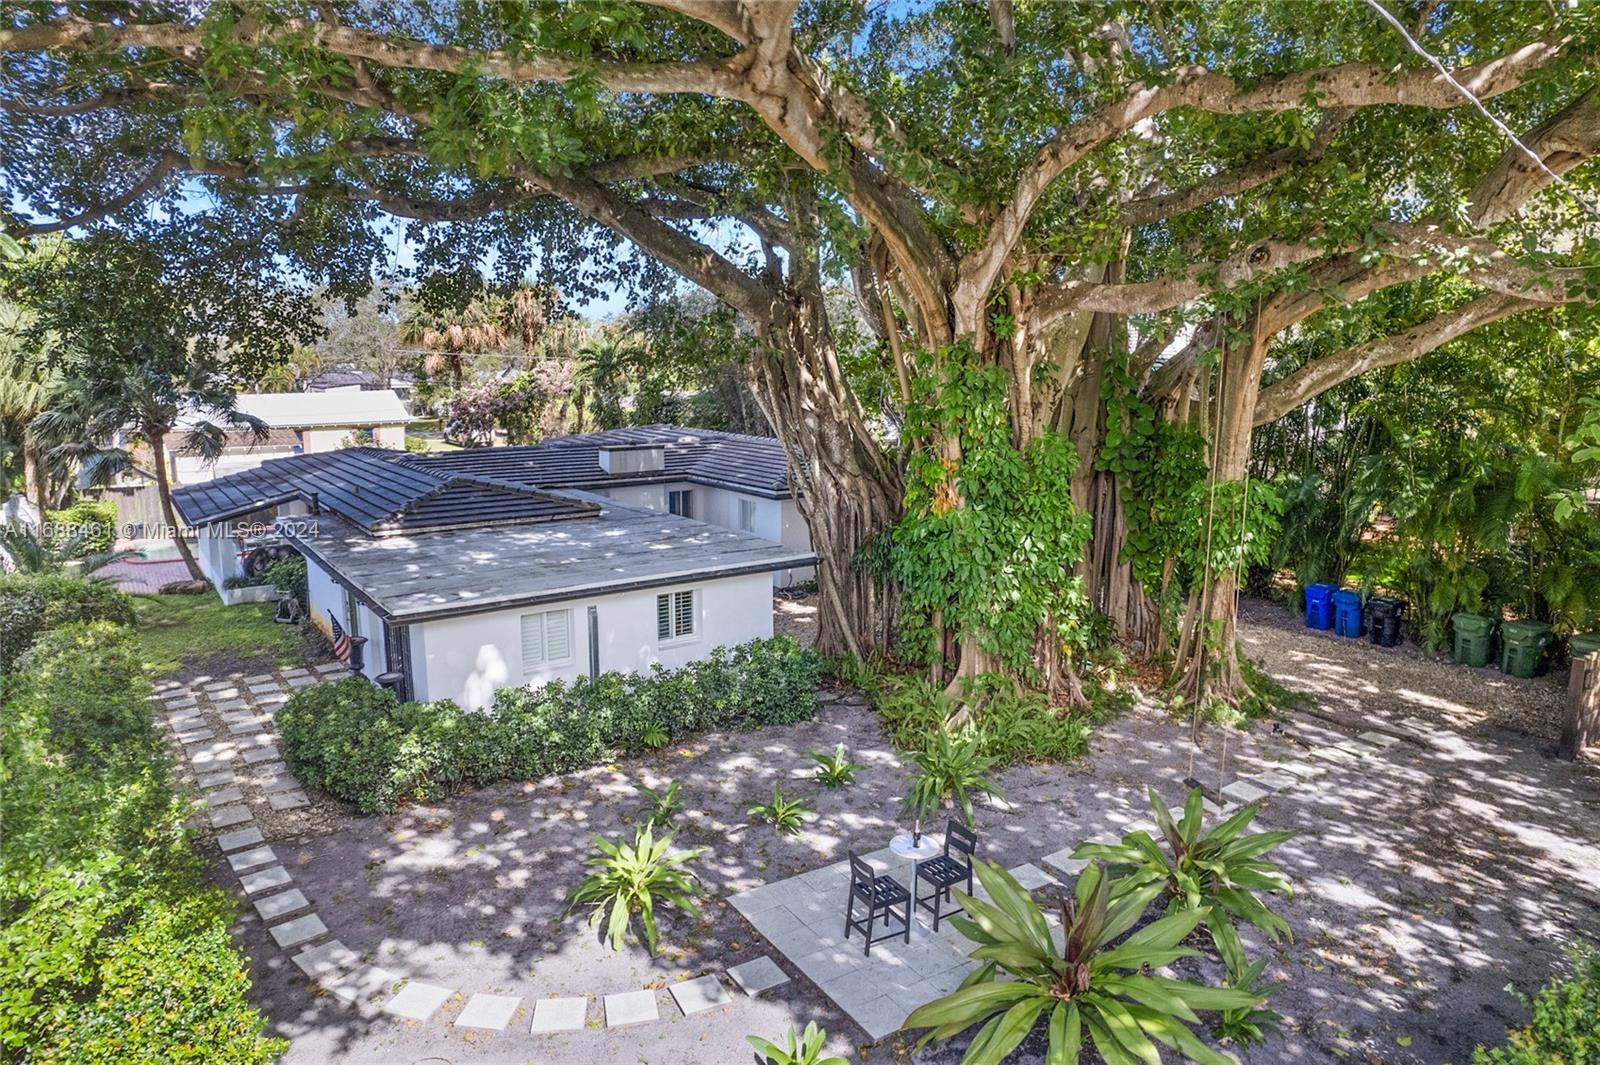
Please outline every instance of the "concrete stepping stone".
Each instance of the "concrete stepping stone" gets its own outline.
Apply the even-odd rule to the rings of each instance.
[[[326,675],[328,674],[347,671],[349,667],[341,663],[324,663],[315,667],[317,673]]]
[[[403,977],[399,974],[370,965],[361,965],[360,967],[336,976],[330,973],[323,976],[320,982],[327,991],[346,1003],[364,1003],[390,991]]]
[[[658,1020],[659,1016],[654,992],[650,990],[640,990],[608,995],[604,997],[606,1023],[608,1028],[612,1028]]]
[[[731,996],[715,975],[705,975],[694,979],[671,985],[669,992],[681,1011],[687,1016],[732,1002]]]
[[[264,839],[259,828],[251,827],[221,834],[217,838],[218,845],[224,852],[228,852],[262,843]]]
[[[1025,863],[1008,870],[1024,890],[1030,891],[1048,884],[1054,884],[1059,882],[1042,870],[1030,863]]]
[[[327,928],[318,915],[314,913],[268,928],[271,935],[280,948],[287,948],[309,941],[327,933]]]
[[[255,908],[264,921],[273,921],[300,910],[309,908],[309,902],[299,889],[292,889],[278,894],[265,897],[254,903]]]
[[[264,791],[268,793],[300,789],[300,782],[290,774],[282,774],[272,776],[256,777],[256,782]]]
[[[201,805],[214,808],[228,804],[242,801],[243,793],[239,788],[230,786],[213,791],[203,795],[199,801]]]
[[[748,962],[728,968],[728,974],[747,995],[754,996],[788,982],[789,978],[770,956],[763,955]]]
[[[263,762],[281,760],[281,756],[276,748],[272,746],[264,746],[245,750],[243,757],[246,764],[255,764]]]
[[[224,806],[210,810],[208,815],[211,825],[215,828],[222,828],[254,820],[253,813],[247,805],[240,804],[229,806]]]
[[[579,997],[543,999],[535,1001],[530,1034],[582,1030],[586,1025],[587,998]]]
[[[1286,790],[1299,784],[1301,779],[1293,775],[1279,770],[1269,769],[1255,774],[1253,779],[1257,781],[1263,786],[1274,792]]]
[[[1221,794],[1225,797],[1241,804],[1247,804],[1269,797],[1271,793],[1267,790],[1248,780],[1240,779],[1234,781],[1222,789]]]
[[[324,944],[307,948],[292,956],[291,960],[306,976],[314,979],[352,968],[359,963],[359,957],[339,940],[332,940]]]
[[[509,1024],[521,1000],[521,996],[510,996],[481,993],[475,993],[468,1000],[462,1012],[454,1021],[454,1027],[503,1031]]]
[[[269,795],[269,801],[271,808],[275,811],[285,811],[302,807],[309,805],[309,800],[303,792],[294,791],[292,792],[279,792]]]
[[[230,768],[203,774],[197,777],[197,784],[203,788],[210,788],[233,783],[238,779],[237,774]]]
[[[1382,752],[1380,749],[1353,739],[1335,745],[1337,749],[1341,750],[1359,759],[1373,757]]]
[[[1391,747],[1401,742],[1399,738],[1386,733],[1375,731],[1368,731],[1360,734],[1357,739],[1384,749]]]
[[[385,1012],[408,1020],[425,1021],[435,1013],[455,992],[451,989],[412,980],[400,989],[383,1007]]]
[[[242,698],[231,697],[223,701],[214,703],[214,709],[223,714],[234,711],[247,710],[250,704]],[[234,691],[232,695],[236,697],[238,693]]]
[[[294,667],[280,671],[281,675],[286,678],[291,677],[308,675],[309,670],[302,667]]]
[[[287,682],[290,687],[299,689],[315,685],[321,682],[317,678],[306,676],[289,678]]]
[[[229,730],[230,734],[236,736],[246,736],[263,733],[266,729],[265,723],[261,721],[251,721],[245,723],[230,725]]]
[[[291,883],[293,878],[280,866],[270,868],[240,877],[242,890],[248,895],[255,894]]]
[[[174,734],[182,745],[196,744],[215,739],[217,734],[209,728],[202,728],[198,730],[178,732]]]
[[[1312,749],[1309,753],[1311,757],[1338,765],[1346,766],[1355,764],[1358,760],[1355,755],[1339,747],[1331,746],[1325,746]]]
[[[274,679],[271,674],[258,674],[243,678],[243,682],[247,685],[272,683]]]
[[[248,691],[252,694],[256,695],[265,694],[270,694],[278,691],[280,687],[275,683],[268,680],[248,685]]]
[[[1088,864],[1087,860],[1072,858],[1072,852],[1077,846],[1073,845],[1061,849],[1040,859],[1044,864],[1070,877],[1076,877]]]
[[[259,866],[270,864],[279,860],[269,846],[261,846],[229,855],[228,860],[230,865],[235,872],[241,872]]]
[[[1279,771],[1293,775],[1303,781],[1308,781],[1324,775],[1327,770],[1323,767],[1317,766],[1305,761],[1296,761],[1282,764],[1276,767]]]

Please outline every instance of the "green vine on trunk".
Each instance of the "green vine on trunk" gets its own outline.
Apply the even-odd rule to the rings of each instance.
[[[1074,505],[1066,488],[1077,465],[1076,450],[1062,434],[1046,431],[1019,449],[1013,441],[1003,368],[983,362],[967,342],[919,358],[905,428],[907,437],[924,443],[909,457],[903,519],[892,533],[890,567],[902,590],[904,651],[924,664],[938,657],[941,634],[934,621],[998,659],[1009,672],[1032,684],[1039,680],[1033,654],[1042,629],[1070,651],[1086,640],[1092,608],[1073,569],[1082,558],[1091,530],[1089,515]],[[953,439],[959,442],[959,460],[947,458],[941,444]]]

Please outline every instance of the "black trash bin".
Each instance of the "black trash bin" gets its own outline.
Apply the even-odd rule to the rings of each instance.
[[[1369,600],[1366,607],[1368,615],[1368,627],[1371,642],[1382,646],[1391,647],[1396,646],[1401,640],[1401,619],[1407,605],[1406,601],[1394,598],[1374,596]]]

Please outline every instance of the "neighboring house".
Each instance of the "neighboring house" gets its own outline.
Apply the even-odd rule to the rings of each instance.
[[[176,484],[192,484],[255,467],[267,459],[336,450],[357,433],[365,433],[375,447],[403,450],[405,443],[405,428],[412,420],[395,391],[348,389],[320,392],[294,393],[241,393],[236,398],[236,412],[260,419],[268,429],[264,438],[247,429],[234,429],[227,432],[223,454],[211,463],[192,450],[176,445],[170,456],[170,475]],[[219,421],[216,415],[196,412],[180,418],[175,431],[180,434],[202,420]]]
[[[414,376],[403,372],[381,375],[369,370],[345,367],[324,370],[307,379],[301,388],[306,393],[351,390],[392,390],[405,402],[409,401],[414,390]]]
[[[554,439],[540,445],[422,456],[365,448],[268,460],[259,467],[179,489],[173,497],[182,519],[198,529],[197,558],[217,587],[241,569],[236,531],[275,522],[287,540],[308,559],[309,615],[327,633],[332,616],[346,633],[364,639],[362,673],[417,699],[450,698],[471,709],[488,705],[496,689],[619,671],[681,666],[719,647],[771,636],[773,575],[810,572],[816,561],[807,544],[784,544],[784,509],[789,506],[778,442],[664,426]]]

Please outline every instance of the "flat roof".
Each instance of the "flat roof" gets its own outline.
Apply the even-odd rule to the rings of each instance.
[[[396,392],[391,389],[271,393],[240,393],[235,398],[235,408],[239,413],[254,416],[271,428],[361,427],[407,424],[415,420],[406,410]],[[215,420],[218,416],[211,412],[189,411],[180,416],[179,427],[186,427],[202,420]]]
[[[600,504],[601,514],[590,520],[391,536],[375,540],[339,518],[322,517],[315,537],[294,537],[296,547],[347,583],[378,613],[401,624],[620,592],[812,565],[816,555],[743,533],[668,514],[622,506],[603,498],[571,491],[573,500]]]

